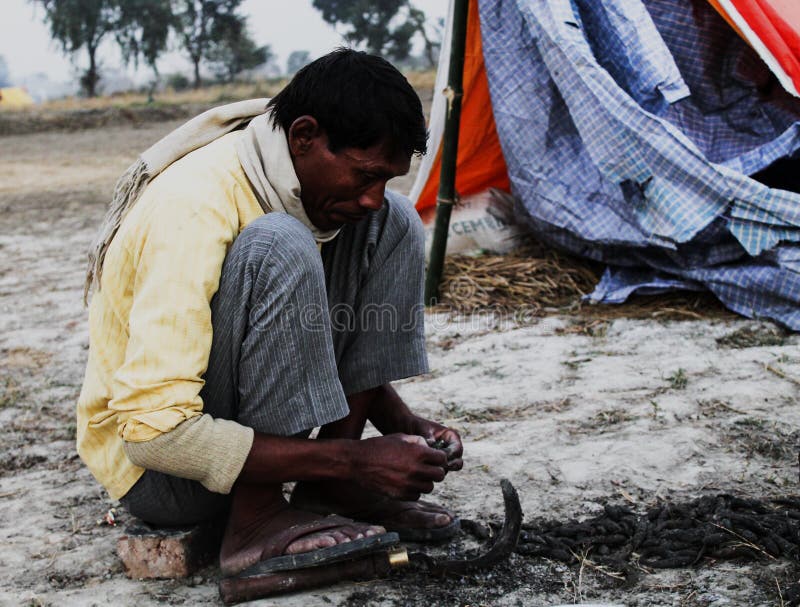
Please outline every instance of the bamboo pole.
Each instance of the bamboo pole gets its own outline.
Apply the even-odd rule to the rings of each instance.
[[[425,285],[425,301],[427,305],[435,305],[438,299],[447,241],[451,212],[456,199],[455,183],[456,165],[461,107],[464,58],[469,0],[454,0],[451,50],[448,74],[448,85],[444,93],[447,97],[448,101],[443,142],[441,167],[434,232]]]

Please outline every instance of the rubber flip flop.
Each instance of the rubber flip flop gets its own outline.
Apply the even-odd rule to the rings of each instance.
[[[237,574],[229,577],[242,578],[252,577],[270,573],[300,569],[305,569],[353,559],[397,545],[401,541],[397,533],[387,533],[379,535],[353,540],[333,546],[299,554],[276,556],[259,562],[246,568]]]

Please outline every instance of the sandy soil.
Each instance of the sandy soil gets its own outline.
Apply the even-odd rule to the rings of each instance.
[[[496,521],[502,512],[498,479],[511,478],[520,493],[526,517],[566,519],[596,514],[605,503],[622,503],[643,510],[661,500],[681,500],[722,492],[758,497],[798,494],[797,444],[800,437],[800,339],[759,322],[722,320],[674,322],[619,320],[588,326],[571,317],[552,317],[516,324],[486,316],[458,319],[441,314],[427,316],[432,373],[399,384],[400,393],[420,412],[460,428],[466,441],[465,470],[449,476],[435,495],[467,518]],[[118,508],[119,527],[100,523],[113,504],[94,481],[75,455],[73,410],[81,385],[88,343],[85,310],[81,302],[85,254],[116,177],[140,151],[175,125],[165,122],[136,129],[130,127],[0,138],[0,605],[94,605],[217,604],[216,570],[210,567],[188,581],[128,581],[115,554],[115,542],[129,516]],[[783,561],[705,562],[695,568],[647,573],[626,585],[594,569],[514,556],[507,566],[463,580],[442,582],[415,577],[365,584],[342,583],[334,588],[260,602],[264,605],[349,604],[546,605],[603,601],[629,605],[781,605],[782,588],[799,577],[797,568]]]

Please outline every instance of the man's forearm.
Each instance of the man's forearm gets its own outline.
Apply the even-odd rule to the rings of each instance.
[[[322,439],[335,438],[359,439],[362,435],[366,421],[370,420],[382,434],[401,433],[414,434],[413,422],[414,416],[390,384],[385,384],[377,387],[347,396],[350,413],[344,418],[331,423],[321,429],[318,438]]]
[[[211,491],[227,494],[235,481],[259,483],[285,482],[303,480],[347,479],[353,476],[354,440],[311,440],[261,434],[229,420],[213,419],[208,415],[185,421],[172,431],[153,440],[141,443],[125,443],[125,450],[132,462],[143,467],[198,481]]]
[[[253,444],[238,479],[239,482],[256,483],[275,483],[279,482],[350,479],[353,475],[353,462],[354,440],[312,440],[255,433]]]
[[[413,421],[416,417],[390,384],[385,384],[369,391],[370,402],[367,416],[370,422],[383,434],[395,432],[414,434]]]
[[[422,493],[428,493],[433,490],[434,483],[444,479],[447,459],[444,453],[428,446],[422,437],[398,434],[361,440],[341,439],[321,439],[313,440],[281,437],[256,434],[252,446],[237,483],[264,484],[292,481],[343,480],[354,481],[369,490],[393,497],[414,500]]]

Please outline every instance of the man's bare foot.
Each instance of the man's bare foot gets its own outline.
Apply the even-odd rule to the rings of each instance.
[[[235,488],[231,509],[220,552],[220,566],[224,575],[232,575],[259,561],[282,555],[294,555],[326,548],[385,533],[383,526],[360,523],[338,519],[326,519],[318,515],[292,507],[283,498],[280,485],[266,487],[254,485],[242,485]]]
[[[321,514],[331,513],[366,521],[384,526],[391,531],[398,531],[403,539],[440,539],[455,532],[455,528],[438,538],[435,533],[424,532],[449,529],[456,518],[450,511],[436,504],[425,501],[402,501],[382,496],[366,491],[354,483],[303,482],[297,484],[291,497],[291,504],[296,507]]]

